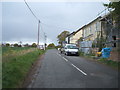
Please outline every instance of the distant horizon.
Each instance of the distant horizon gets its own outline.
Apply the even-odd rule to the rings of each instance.
[[[11,42],[7,41],[9,42],[3,42],[0,44],[7,44],[5,43],[13,44],[17,44],[15,43],[19,44],[19,42]],[[26,43],[28,42],[24,43],[26,42],[22,43],[22,45],[28,44],[31,45],[34,43],[38,44],[35,42]],[[44,45],[44,43],[41,44],[40,42],[39,45]],[[50,44],[50,43],[49,42],[49,44]],[[48,44],[47,43],[47,45],[48,45]]]

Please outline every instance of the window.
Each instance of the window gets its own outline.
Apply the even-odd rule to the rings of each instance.
[[[77,46],[69,45],[65,48],[72,49],[78,49],[78,47]]]
[[[113,40],[116,40],[116,36],[112,36]]]
[[[116,39],[116,36],[112,36],[112,38],[115,42]],[[113,43],[113,47],[116,47],[116,43]]]

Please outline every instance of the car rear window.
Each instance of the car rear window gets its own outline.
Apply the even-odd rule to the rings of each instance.
[[[78,47],[77,46],[69,45],[66,47],[69,49],[78,49]]]

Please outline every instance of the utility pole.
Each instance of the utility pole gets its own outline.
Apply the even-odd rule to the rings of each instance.
[[[46,41],[47,37],[45,33],[44,34],[45,40],[45,44],[44,45],[46,50],[46,44],[47,46]]]
[[[39,48],[39,38],[40,26],[40,19],[38,22],[38,37],[37,48]]]

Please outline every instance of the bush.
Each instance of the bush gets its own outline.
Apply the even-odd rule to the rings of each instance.
[[[52,43],[48,45],[48,48],[55,48],[55,47],[54,43]]]
[[[11,45],[8,43],[6,43],[6,47],[9,47]]]
[[[14,47],[18,47],[19,46],[16,42],[14,45]]]
[[[84,56],[84,52],[79,51],[79,55],[82,56]]]
[[[30,46],[35,47],[37,47],[37,45],[38,44],[34,43]]]
[[[59,45],[60,46],[55,46],[56,49],[63,47]]]

